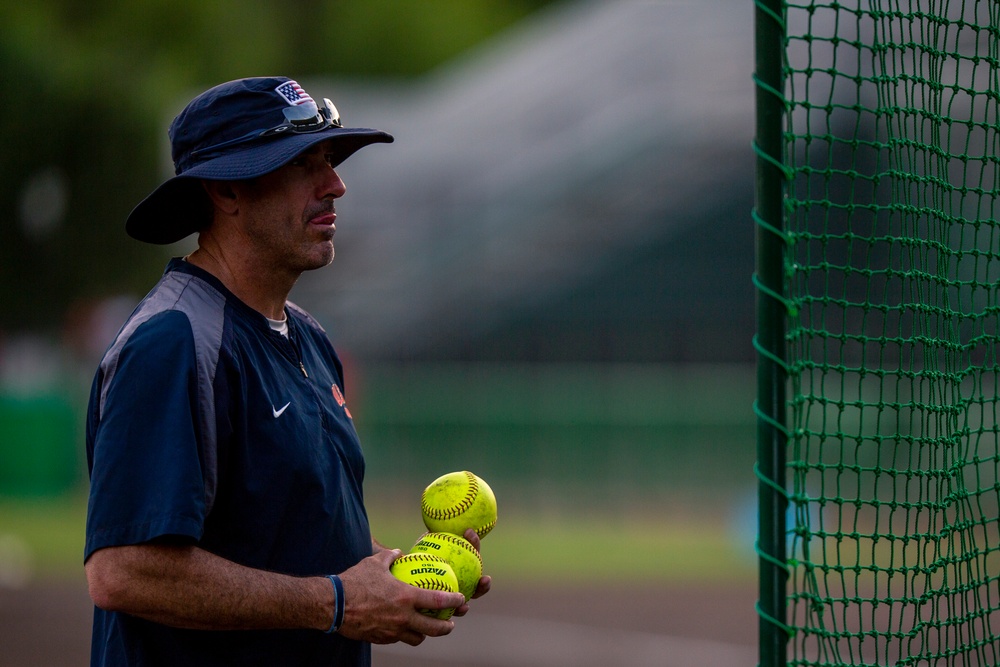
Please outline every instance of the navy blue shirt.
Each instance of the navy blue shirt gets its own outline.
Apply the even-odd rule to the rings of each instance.
[[[344,394],[342,366],[324,330],[311,316],[290,303],[286,309],[289,338],[272,330],[265,317],[240,301],[210,274],[182,260],[173,259],[159,283],[137,307],[102,360],[93,385],[87,419],[87,452],[91,483],[84,558],[105,547],[138,544],[162,538],[191,543],[234,562],[259,569],[304,576],[338,574],[372,553],[371,535],[362,495],[364,459]],[[201,631],[178,629],[95,608],[92,651],[92,666],[157,665],[370,665],[370,645],[317,631]]]

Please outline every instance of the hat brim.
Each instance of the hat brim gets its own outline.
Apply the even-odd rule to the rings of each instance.
[[[316,144],[329,139],[336,139],[337,158],[334,167],[365,146],[375,143],[391,143],[395,139],[387,133],[369,128],[330,128],[316,133],[287,135],[276,140],[249,146],[201,163],[164,182],[134,208],[127,218],[125,227],[128,234],[139,241],[163,245],[176,242],[202,229],[210,222],[211,206],[200,180],[241,180],[259,177],[282,167],[298,155]]]

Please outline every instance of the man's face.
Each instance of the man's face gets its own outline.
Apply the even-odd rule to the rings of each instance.
[[[334,155],[331,141],[325,141],[304,152],[282,168],[253,180],[234,184],[240,199],[240,211],[246,243],[255,250],[264,268],[295,273],[327,266],[334,258],[333,241],[336,217],[334,201],[345,193],[346,187],[330,163]]]

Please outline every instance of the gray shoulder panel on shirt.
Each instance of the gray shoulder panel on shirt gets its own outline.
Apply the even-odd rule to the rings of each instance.
[[[113,381],[122,349],[137,329],[155,315],[169,311],[179,311],[186,315],[191,325],[196,356],[199,416],[199,428],[203,436],[201,454],[205,468],[206,506],[210,508],[215,495],[217,460],[216,454],[217,434],[214,383],[220,356],[225,315],[226,297],[206,281],[186,273],[174,271],[166,274],[135,311],[105,355],[102,364],[104,375],[100,392],[99,416],[103,414],[109,387]]]

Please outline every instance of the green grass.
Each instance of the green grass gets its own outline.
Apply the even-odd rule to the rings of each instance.
[[[754,574],[755,560],[717,523],[693,520],[644,518],[628,520],[607,517],[555,516],[532,517],[523,511],[502,516],[493,532],[484,539],[482,551],[488,574],[520,584],[575,584],[596,579],[611,583],[721,583],[747,581]],[[85,497],[73,496],[54,499],[0,499],[0,568],[4,567],[4,557],[11,559],[10,544],[22,545],[30,556],[35,580],[68,580],[81,578],[86,506]],[[408,550],[424,530],[417,512],[404,512],[388,507],[369,507],[373,532],[387,546]]]
[[[681,520],[598,518],[571,516],[534,518],[523,514],[502,518],[481,544],[486,574],[527,584],[578,584],[596,579],[610,583],[734,583],[748,580],[754,575],[756,562],[722,525],[708,521],[704,524]],[[371,510],[372,529],[377,539],[388,546],[407,550],[425,529],[419,520],[399,520],[398,514]]]
[[[56,498],[0,499],[0,544],[6,545],[0,551],[0,569],[18,565],[24,554],[28,556],[33,575],[40,580],[83,578],[83,557],[86,509],[86,497],[76,495]]]

